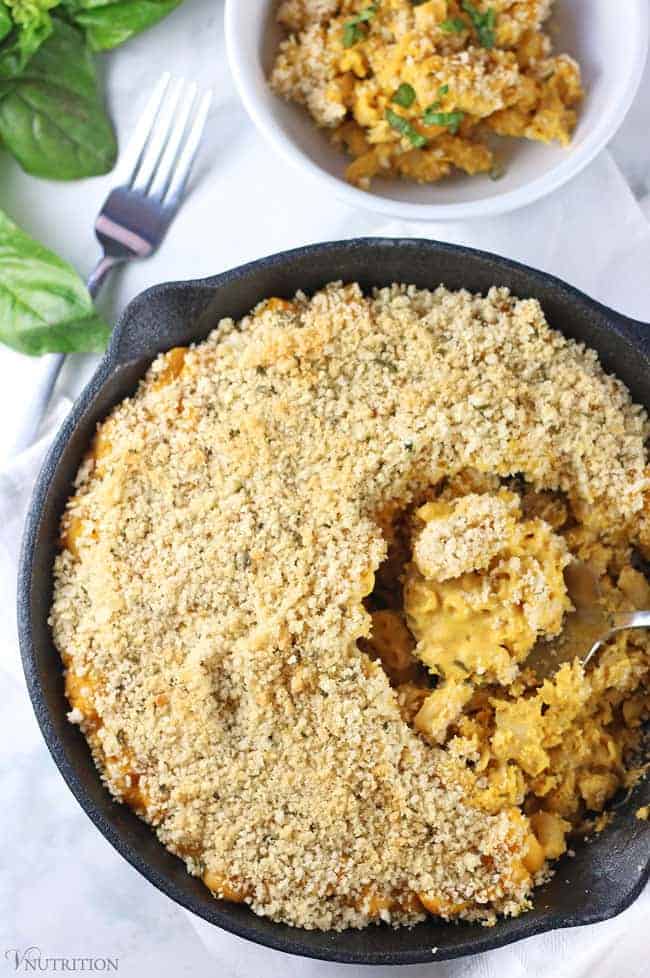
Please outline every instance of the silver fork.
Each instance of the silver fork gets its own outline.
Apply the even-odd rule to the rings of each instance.
[[[158,83],[137,125],[131,141],[116,170],[116,185],[106,198],[95,223],[95,233],[103,252],[86,283],[92,298],[96,297],[110,272],[116,265],[152,255],[161,243],[182,201],[192,166],[200,144],[212,97],[211,91],[200,94],[196,84],[188,84],[165,73]],[[35,390],[30,391],[30,401],[23,421],[14,441],[14,451],[22,450],[33,442],[48,405],[55,383],[65,359],[65,354],[51,354]]]

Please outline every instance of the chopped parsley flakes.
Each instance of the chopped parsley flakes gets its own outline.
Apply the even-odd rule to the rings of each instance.
[[[407,83],[402,83],[399,86],[393,97],[392,101],[404,108],[408,108],[412,105],[416,98],[416,93],[414,87]]]
[[[365,35],[364,26],[373,19],[377,12],[378,4],[376,3],[369,6],[344,24],[343,33],[343,47],[348,48],[362,40]]]
[[[437,93],[438,97],[435,102],[434,102],[425,110],[425,114],[433,112],[441,108],[441,101],[442,97],[448,94],[449,90],[449,85],[445,84],[440,86]]]
[[[447,128],[452,135],[456,135],[464,118],[464,114],[462,111],[444,112],[436,111],[438,103],[435,103],[424,112],[423,121],[425,125],[430,126],[434,125]]]
[[[456,17],[454,18],[449,18],[440,23],[440,29],[447,33],[460,33],[468,29],[466,22],[460,18]]]
[[[461,0],[461,6],[464,12],[470,17],[473,26],[477,34],[479,42],[484,48],[493,48],[496,42],[495,27],[495,10],[491,6],[485,13],[481,13],[469,0]]]
[[[411,145],[417,148],[424,148],[427,144],[427,139],[413,127],[409,121],[391,109],[387,109],[385,115],[386,120],[392,128],[410,141]]]

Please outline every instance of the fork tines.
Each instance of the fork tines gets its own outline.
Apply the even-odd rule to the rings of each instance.
[[[156,201],[166,209],[176,209],[181,200],[208,115],[212,97],[212,91],[200,93],[197,84],[174,78],[167,72],[161,77],[138,122],[134,134],[118,169],[119,182],[124,188]]]

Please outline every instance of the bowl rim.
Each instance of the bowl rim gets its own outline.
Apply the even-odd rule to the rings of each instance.
[[[248,64],[241,50],[237,19],[242,0],[225,0],[224,19],[227,57],[238,93],[249,116],[258,130],[283,160],[349,205],[367,212],[379,213],[387,217],[416,221],[455,221],[499,216],[531,204],[558,189],[579,174],[609,143],[622,124],[631,107],[641,82],[650,44],[650,12],[646,0],[624,0],[635,5],[631,14],[638,19],[633,32],[636,43],[634,57],[629,65],[627,82],[619,99],[610,104],[598,123],[579,146],[573,147],[564,160],[548,172],[507,193],[474,201],[448,204],[424,204],[385,198],[353,186],[327,172],[293,142],[286,132],[265,109],[253,67]]]
[[[423,238],[366,237],[307,245],[266,256],[204,279],[161,283],[140,293],[128,305],[115,328],[108,349],[53,440],[36,479],[25,521],[18,569],[17,616],[20,651],[29,695],[44,741],[58,769],[82,809],[110,844],[146,879],[175,902],[218,928],[262,946],[303,957],[342,963],[395,966],[445,960],[485,952],[552,930],[594,924],[618,915],[635,901],[650,878],[650,860],[624,895],[613,896],[612,902],[597,908],[577,907],[569,912],[543,909],[540,917],[531,912],[503,922],[510,929],[503,931],[476,926],[474,933],[458,945],[439,948],[434,959],[430,944],[394,951],[361,952],[326,943],[332,932],[323,932],[323,946],[316,949],[305,942],[304,931],[257,917],[247,907],[245,919],[235,913],[242,908],[212,899],[209,912],[203,903],[177,883],[172,873],[157,868],[146,854],[128,838],[128,823],[135,821],[144,828],[154,846],[163,848],[152,829],[128,808],[112,803],[120,810],[119,825],[100,808],[57,730],[39,671],[33,633],[32,576],[38,565],[39,535],[45,506],[56,471],[78,427],[117,371],[135,362],[141,376],[143,355],[126,332],[146,304],[159,298],[172,300],[182,291],[212,292],[263,270],[287,267],[296,258],[316,259],[335,250],[405,248],[426,249],[431,255],[448,254],[459,260],[469,255],[490,262],[495,268],[522,273],[535,285],[555,289],[566,299],[608,325],[606,330],[630,346],[650,366],[650,327],[612,311],[557,277],[492,253]],[[103,793],[110,798],[88,753],[88,763]],[[184,880],[187,870],[180,864]]]

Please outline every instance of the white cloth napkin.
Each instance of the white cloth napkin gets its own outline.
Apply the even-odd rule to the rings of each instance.
[[[22,530],[33,484],[45,453],[56,431],[68,412],[72,403],[68,397],[60,396],[52,406],[44,425],[38,441],[28,449],[5,464],[0,473],[0,674],[4,672],[18,678],[22,673],[16,635],[16,574]]]

